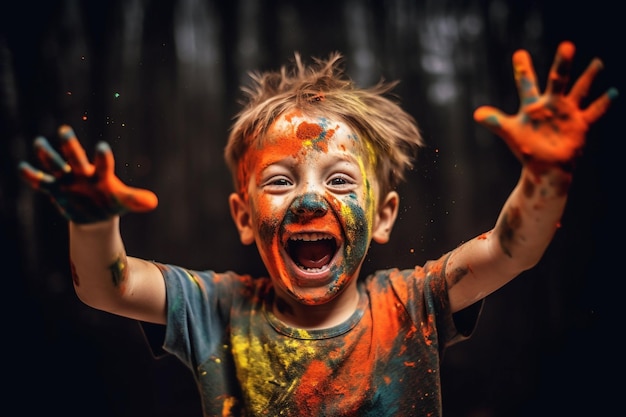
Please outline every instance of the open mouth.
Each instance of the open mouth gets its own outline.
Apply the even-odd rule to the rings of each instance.
[[[325,268],[332,260],[337,250],[338,246],[336,239],[331,235],[324,233],[299,233],[290,237],[287,243],[287,252],[297,266],[301,269],[308,272],[316,272]]]

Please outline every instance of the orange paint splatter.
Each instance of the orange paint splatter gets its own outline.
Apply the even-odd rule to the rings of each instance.
[[[297,130],[296,135],[299,139],[304,140],[310,140],[319,137],[323,130],[322,127],[317,124],[310,123],[306,122],[299,123]]]
[[[420,327],[423,337],[425,343],[430,346],[433,342],[431,337],[436,326],[435,325],[435,320],[433,316],[429,314],[428,319],[428,324]]]
[[[324,397],[317,394],[322,390],[319,390],[318,385],[319,381],[327,381],[332,373],[332,371],[329,366],[322,361],[312,361],[303,377],[299,389],[299,393],[298,398],[300,403],[300,409],[305,410],[319,410],[324,399]],[[346,387],[337,386],[337,390],[339,390]]]

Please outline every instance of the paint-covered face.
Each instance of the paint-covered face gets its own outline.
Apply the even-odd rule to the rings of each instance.
[[[377,191],[371,165],[372,156],[365,143],[344,123],[319,117],[309,117],[295,112],[279,117],[270,128],[263,140],[263,145],[249,150],[245,160],[248,180],[247,197],[250,213],[250,221],[258,249],[277,290],[288,295],[303,304],[318,305],[332,300],[356,279],[371,240]]]

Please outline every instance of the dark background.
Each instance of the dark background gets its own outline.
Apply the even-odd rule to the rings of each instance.
[[[155,359],[136,322],[91,309],[80,303],[73,292],[68,264],[67,225],[44,196],[33,192],[17,178],[16,167],[20,160],[35,161],[31,143],[38,134],[55,141],[57,125],[70,123],[90,155],[97,141],[107,140],[115,152],[117,173],[126,183],[155,190],[161,201],[154,213],[125,215],[121,224],[129,254],[194,268],[262,272],[255,249],[241,247],[228,213],[227,197],[232,185],[222,155],[229,124],[238,107],[239,87],[250,70],[276,69],[299,51],[306,60],[340,50],[345,55],[346,71],[359,85],[370,86],[381,78],[402,80],[396,91],[406,109],[417,118],[427,142],[402,191],[401,214],[389,244],[372,247],[363,272],[389,266],[408,267],[421,263],[492,227],[502,203],[518,179],[519,165],[501,141],[473,122],[471,113],[478,105],[492,104],[512,114],[518,107],[510,60],[515,49],[526,48],[532,53],[542,87],[557,44],[565,38],[578,46],[573,72],[576,77],[595,55],[606,63],[589,94],[594,99],[612,85],[623,91],[625,23],[615,2],[603,0],[581,3],[558,1],[395,1],[319,0],[314,2],[269,0],[209,1],[193,0],[29,1],[5,2],[0,12],[0,237],[3,274],[2,285],[3,408],[16,415],[200,417],[199,399],[190,372],[172,357]],[[617,198],[622,189],[623,103],[622,97],[590,131],[561,227],[541,263],[486,299],[482,317],[472,339],[448,349],[443,364],[444,416],[468,417],[582,415],[599,417],[620,406],[623,368],[618,288],[624,279],[622,218]]]

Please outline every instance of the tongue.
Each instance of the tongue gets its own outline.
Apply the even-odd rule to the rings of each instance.
[[[333,246],[331,240],[320,240],[318,241],[313,241],[301,242],[296,246],[294,254],[295,258],[299,264],[307,268],[321,268],[329,262],[333,254]]]

